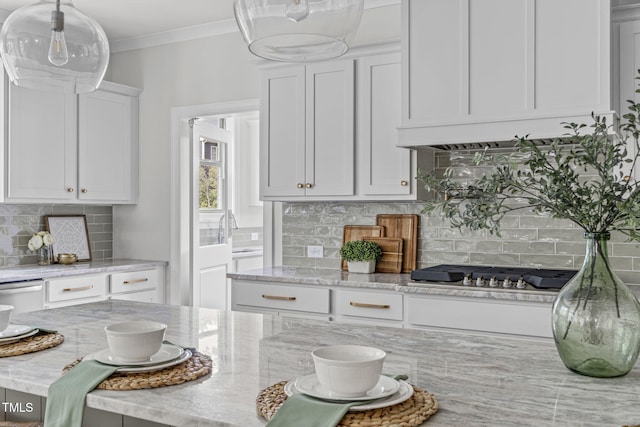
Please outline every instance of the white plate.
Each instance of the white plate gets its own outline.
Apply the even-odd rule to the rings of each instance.
[[[340,396],[322,387],[319,382],[316,373],[295,379],[296,388],[303,393],[316,398],[340,401],[363,401],[383,398],[391,395],[399,390],[399,382],[392,378],[382,375],[376,385],[361,396],[353,397],[348,397]]]
[[[28,332],[21,335],[16,336],[7,338],[1,338],[0,341],[0,345],[3,345],[16,342],[24,338],[26,338],[34,335],[38,333],[40,329],[33,329]]]
[[[10,324],[6,329],[0,332],[0,339],[8,338],[12,338],[21,335],[23,335],[35,329],[34,327],[22,325],[16,325]]]
[[[414,390],[412,386],[404,381],[399,381],[399,390],[395,393],[385,398],[382,398],[374,402],[361,404],[361,405],[353,406],[348,410],[351,412],[365,411],[367,410],[384,408],[404,402],[410,398],[414,394]],[[295,380],[287,383],[283,388],[288,397],[295,394],[302,394],[302,392],[296,388]]]
[[[127,366],[118,368],[115,372],[128,373],[133,373],[148,372],[162,369],[174,366],[184,362],[192,357],[192,353],[189,349],[185,349],[184,353],[176,359],[168,361],[168,362],[150,366],[133,367]],[[83,357],[83,360],[94,360],[95,353]]]
[[[162,344],[161,349],[147,360],[146,361],[134,362],[124,360],[112,354],[108,348],[91,354],[91,357],[101,363],[112,365],[121,365],[131,367],[135,367],[157,365],[165,363],[181,357],[185,350],[181,347],[170,344]]]

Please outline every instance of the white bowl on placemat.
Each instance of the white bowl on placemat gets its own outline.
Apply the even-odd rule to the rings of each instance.
[[[14,306],[10,305],[0,305],[0,331],[3,331],[8,328],[8,327],[10,323],[11,314],[14,308]]]
[[[364,395],[377,384],[380,378],[386,353],[382,350],[373,347],[354,345],[335,345],[316,349],[312,352],[317,378],[321,386],[337,397],[356,397]]]
[[[157,353],[161,348],[167,326],[163,323],[152,321],[131,321],[112,324],[105,327],[110,353],[124,363],[142,362],[150,360],[151,356]]]

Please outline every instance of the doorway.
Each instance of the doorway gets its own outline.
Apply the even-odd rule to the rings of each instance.
[[[169,266],[168,303],[230,309],[229,282],[225,274],[232,269],[233,256],[229,263],[227,256],[206,254],[201,248],[223,246],[245,250],[249,247],[260,247],[263,251],[260,264],[270,265],[271,251],[263,249],[270,246],[271,237],[269,227],[263,229],[264,218],[270,221],[272,207],[270,203],[261,204],[258,192],[258,131],[259,125],[258,100],[251,100],[172,108],[172,155],[171,258]],[[214,161],[209,163],[209,167],[221,167],[220,158],[215,156],[226,152],[225,165],[227,176],[227,193],[222,192],[227,199],[223,205],[211,201],[222,194],[215,194],[213,179],[208,182],[211,191],[205,208],[201,209],[199,176],[203,157],[214,157]],[[217,281],[218,290],[225,289],[215,297],[202,294],[201,280]],[[208,127],[202,138],[193,136],[189,124],[195,117],[201,125]],[[203,279],[203,256],[208,260],[217,259],[217,268],[204,272],[207,278]],[[230,141],[221,141],[213,129],[231,131]],[[247,135],[251,136],[251,143],[246,142]]]

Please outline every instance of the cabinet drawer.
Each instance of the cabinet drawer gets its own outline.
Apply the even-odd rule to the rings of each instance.
[[[232,285],[232,298],[233,306],[249,306],[276,309],[300,311],[318,313],[329,313],[330,301],[330,289],[264,284],[248,282],[240,282],[234,281]]]
[[[540,337],[552,337],[551,316],[551,304],[537,303],[528,303],[512,301],[487,300],[483,301],[476,299],[432,297],[427,298],[417,297],[407,297],[407,315],[409,324],[499,333],[513,334]]]
[[[367,292],[338,290],[336,293],[337,312],[341,315],[392,320],[403,320],[403,295],[398,293]]]
[[[47,282],[47,301],[51,302],[71,300],[105,295],[107,279],[107,275],[96,275],[94,276],[87,276],[59,279],[52,279]]]
[[[135,292],[157,288],[158,278],[158,273],[156,269],[152,269],[148,270],[136,271],[111,274],[110,281],[110,292],[114,293]]]

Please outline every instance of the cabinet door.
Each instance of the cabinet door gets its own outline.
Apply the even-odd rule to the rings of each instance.
[[[307,196],[354,195],[354,153],[355,141],[354,128],[355,88],[353,60],[347,60],[306,65],[306,177],[305,184]]]
[[[26,89],[10,84],[9,89],[8,135],[6,165],[7,171],[6,194],[8,200],[67,201],[76,199],[76,172],[77,168],[76,145],[77,138],[76,123],[77,99],[75,95]]]
[[[305,70],[304,66],[294,66],[281,69],[265,71],[262,78],[260,155],[261,159],[261,196],[304,196],[305,174],[305,146],[304,142],[305,134]]]
[[[360,194],[371,195],[407,195],[411,193],[412,185],[411,150],[397,147],[397,127],[400,123],[401,117],[400,109],[401,83],[400,54],[388,54],[363,58],[358,60],[358,109],[358,139],[359,166],[358,173]]]
[[[85,201],[100,201],[117,203],[134,202],[133,185],[133,160],[138,158],[133,141],[136,133],[132,119],[138,112],[132,96],[99,90],[93,93],[81,95],[79,101],[78,127],[79,131],[78,147],[79,165],[79,188],[78,199]]]

